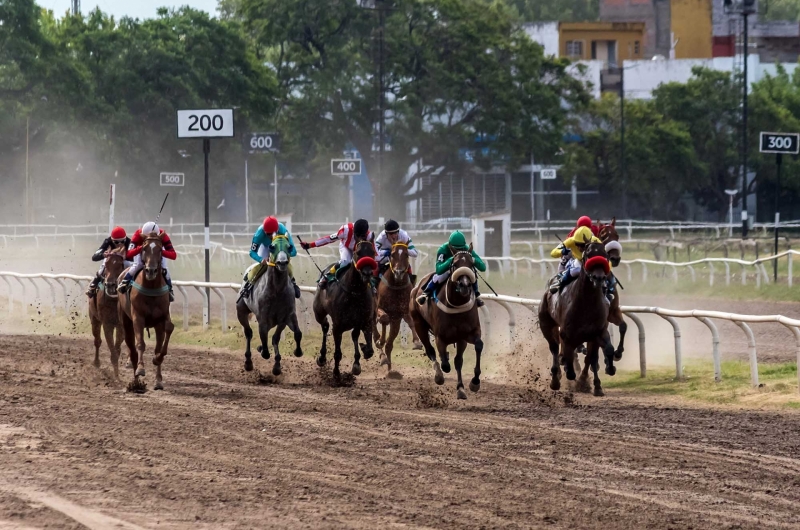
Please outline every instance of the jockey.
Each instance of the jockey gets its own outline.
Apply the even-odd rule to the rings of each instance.
[[[408,255],[413,258],[417,257],[418,253],[410,237],[406,231],[401,229],[397,221],[390,219],[384,224],[384,229],[378,236],[376,240],[376,245],[378,253],[378,261],[382,273],[388,267],[393,244],[399,243],[407,245]],[[411,274],[410,267],[407,273]]]
[[[96,252],[92,256],[92,262],[103,261],[103,262],[94,279],[92,280],[86,293],[89,298],[93,298],[96,294],[97,288],[99,283],[103,278],[105,270],[105,258],[107,252],[120,248],[127,249],[131,241],[122,227],[117,226],[112,229],[110,236],[106,238]],[[130,263],[126,261],[125,264],[126,267],[130,266]]]
[[[581,216],[577,221],[576,226],[567,235],[566,239],[572,238],[577,230],[582,227],[586,227],[590,229],[593,236],[598,237],[598,227],[594,225],[590,217],[588,216]],[[563,273],[572,257],[571,253],[568,249],[564,249],[563,244],[558,247],[562,252],[557,256],[553,251],[550,256],[561,259],[558,268],[558,274]]]
[[[582,267],[581,261],[587,242],[600,243],[602,242],[594,236],[590,228],[586,226],[579,226],[574,232],[572,236],[568,238],[551,252],[551,257],[556,258],[562,258],[567,255],[572,254],[563,271],[560,270],[550,287],[550,292],[555,293],[561,290],[579,275]]]
[[[263,224],[257,230],[253,237],[249,253],[251,258],[257,262],[248,268],[245,277],[245,284],[243,285],[240,297],[244,297],[248,296],[254,283],[267,269],[270,253],[270,246],[275,235],[285,236],[289,243],[289,258],[294,257],[298,254],[293,243],[291,235],[283,223],[279,223],[277,219],[273,216],[265,217]],[[293,286],[296,299],[301,297],[301,293],[300,289],[297,285],[290,265],[288,270]]]
[[[434,297],[437,287],[446,281],[449,277],[454,254],[460,251],[469,251],[469,247],[463,234],[459,231],[453,231],[449,237],[448,242],[439,247],[437,254],[437,259],[436,272],[433,276],[421,295],[417,299],[418,305],[424,305],[429,299]],[[486,266],[482,259],[473,251],[470,252],[474,260],[474,266],[477,270],[482,272],[486,271]],[[473,287],[475,292],[476,303],[479,308],[484,305],[478,290],[478,283],[476,282]]]
[[[172,285],[172,280],[167,265],[166,259],[174,260],[177,258],[177,254],[167,233],[163,230],[154,222],[146,222],[142,228],[137,230],[132,238],[127,255],[127,259],[133,259],[133,265],[126,273],[125,277],[118,287],[119,292],[126,293],[131,283],[144,266],[141,256],[142,246],[147,235],[153,232],[158,233],[161,237],[163,244],[161,266],[165,280],[169,288],[169,296],[170,302],[174,301],[174,297]]]
[[[306,250],[321,247],[337,241],[339,242],[340,261],[332,268],[331,272],[335,275],[338,270],[352,261],[353,253],[358,242],[363,241],[374,241],[374,233],[370,231],[368,221],[359,218],[355,223],[348,223],[342,226],[336,233],[329,236],[325,236],[311,243],[301,242],[301,247]],[[327,286],[327,275],[323,275],[319,283],[319,287],[324,290]]]
[[[619,265],[621,258],[622,247],[620,243],[612,240],[605,244],[605,249],[609,256],[609,261],[614,269]],[[618,282],[613,272],[608,277],[606,281],[606,297],[612,302],[615,297],[616,286]]]

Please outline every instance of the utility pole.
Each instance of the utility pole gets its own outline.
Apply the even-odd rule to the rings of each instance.
[[[74,16],[80,16],[81,12],[81,4],[80,0],[71,0],[71,14]]]
[[[627,205],[627,191],[626,178],[625,155],[625,130],[624,107],[625,98],[624,87],[624,67],[621,62],[619,69],[620,73],[620,164],[622,191],[622,210],[623,218],[628,218]]]

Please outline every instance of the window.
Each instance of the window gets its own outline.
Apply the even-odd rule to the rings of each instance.
[[[567,57],[572,58],[583,58],[583,41],[566,41],[566,53]]]
[[[638,41],[634,41],[633,53],[635,57],[640,55],[640,41],[636,40]]]

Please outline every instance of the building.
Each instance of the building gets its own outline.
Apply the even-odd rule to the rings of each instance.
[[[619,61],[641,59],[643,55],[645,24],[638,22],[580,22],[578,23],[559,23],[559,56],[569,58],[573,60],[594,60],[601,61],[609,67],[615,67]]]
[[[761,62],[797,62],[800,55],[800,23],[791,21],[760,21],[757,8],[756,12],[748,16],[748,27],[749,53],[758,53]],[[713,0],[713,26],[712,53],[713,57],[732,57],[741,53],[741,41],[743,33],[743,18],[739,15],[726,13],[723,4],[723,0]]]

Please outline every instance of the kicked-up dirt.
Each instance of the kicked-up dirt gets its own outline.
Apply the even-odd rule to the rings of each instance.
[[[173,347],[164,364],[165,391],[136,394],[124,390],[132,371],[122,369],[123,381],[114,380],[104,346],[101,369],[92,368],[93,350],[89,339],[30,335],[0,336],[0,529],[81,528],[99,529],[292,528],[612,528],[619,529],[670,528],[798,528],[800,519],[800,414],[683,408],[672,403],[609,392],[606,398],[550,392],[539,381],[534,387],[487,383],[466,401],[455,401],[455,374],[448,374],[445,387],[437,387],[427,371],[407,369],[402,377],[386,378],[376,359],[363,362],[364,375],[342,387],[311,362],[312,343],[304,359],[284,355],[284,375],[278,379],[242,371],[241,355]],[[269,374],[272,363],[255,356],[256,367]],[[149,388],[153,376],[151,352],[146,354]],[[345,352],[344,368],[348,369],[353,358]]]

